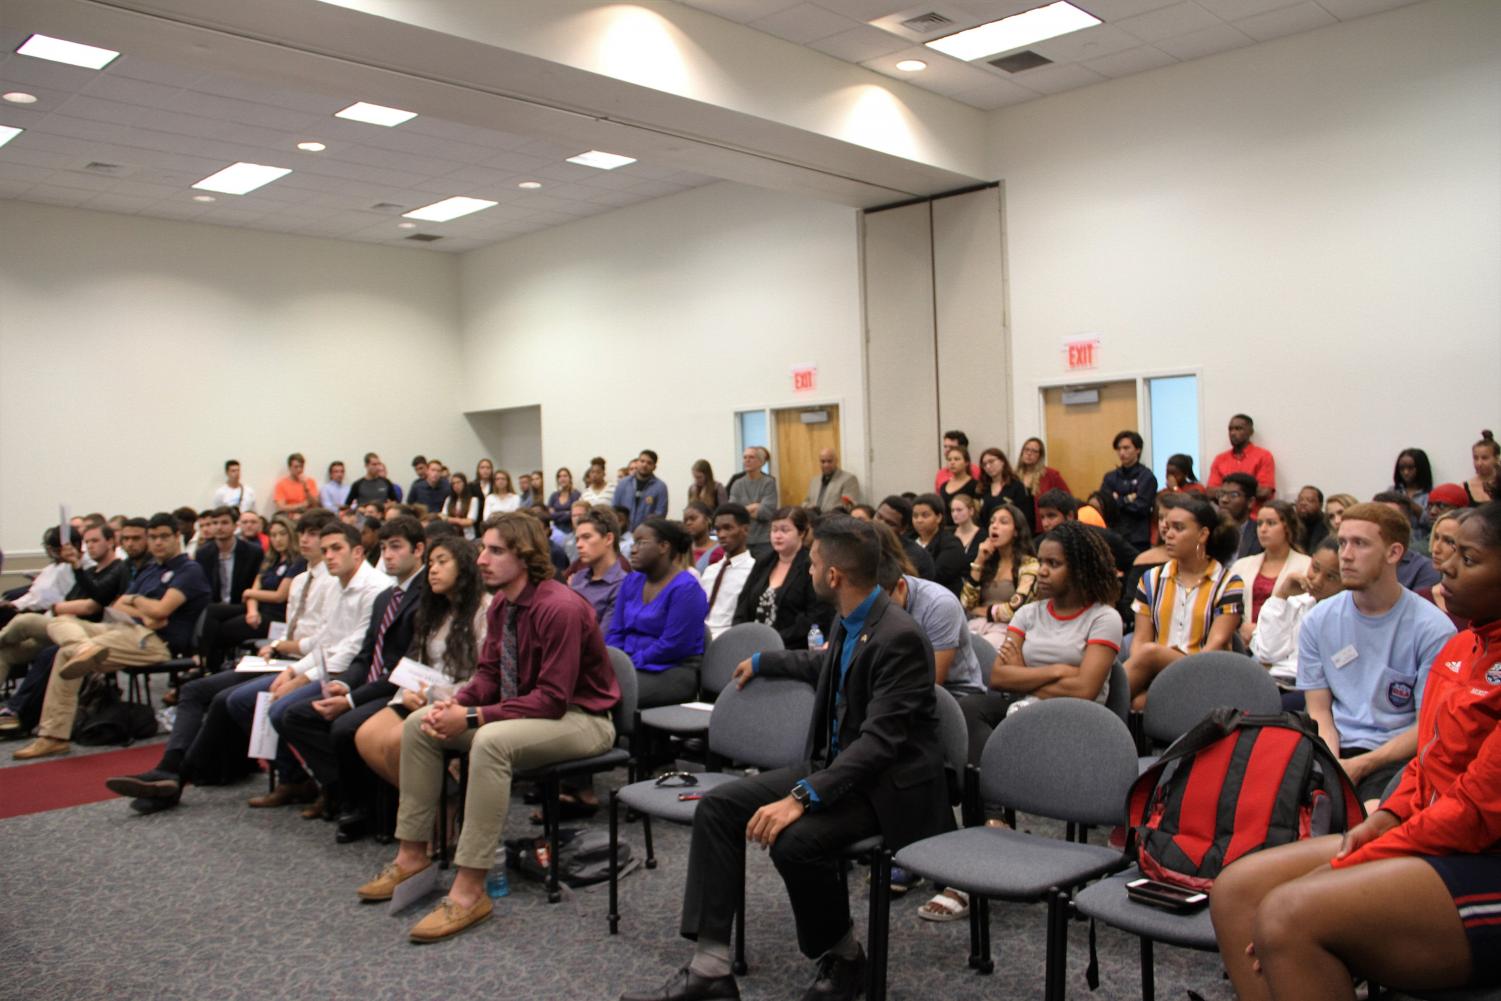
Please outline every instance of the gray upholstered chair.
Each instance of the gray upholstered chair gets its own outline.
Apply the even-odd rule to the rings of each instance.
[[[1211,651],[1187,656],[1172,664],[1159,674],[1150,687],[1143,722],[1144,735],[1154,747],[1165,747],[1196,725],[1213,709],[1227,706],[1258,714],[1281,713],[1281,696],[1275,682],[1265,668],[1252,658],[1227,651]],[[1157,759],[1155,754],[1142,758],[1141,770]]]

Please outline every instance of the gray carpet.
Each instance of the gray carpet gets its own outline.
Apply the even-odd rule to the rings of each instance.
[[[426,907],[392,917],[383,905],[360,905],[352,894],[395,850],[368,842],[339,847],[328,823],[301,820],[293,810],[249,810],[243,800],[263,788],[254,781],[230,788],[190,788],[179,809],[150,817],[136,816],[121,799],[0,821],[0,840],[7,846],[6,901],[0,913],[0,996],[35,1000],[112,998],[131,999],[399,998],[612,999],[625,988],[659,983],[689,955],[690,946],[675,936],[688,831],[657,824],[659,868],[634,872],[622,882],[622,934],[607,934],[605,886],[576,891],[550,906],[540,886],[517,880],[490,921],[448,942],[426,946],[408,945],[405,933]],[[893,999],[1036,998],[1042,993],[1043,908],[996,904],[991,910],[997,973],[981,978],[966,969],[968,937],[964,921],[936,926],[915,917],[926,887],[897,900],[892,917],[890,995]],[[797,954],[789,909],[774,870],[761,852],[752,852],[748,928],[749,975],[740,982],[747,1000],[800,997],[812,967]],[[1214,956],[1158,947],[1158,997],[1181,1001],[1190,988],[1214,1001],[1231,996]],[[1094,997],[1112,1000],[1140,997],[1136,940],[1102,927],[1099,940],[1104,983]],[[1071,926],[1068,991],[1085,999],[1086,924]],[[860,872],[851,876],[852,906],[864,940],[866,887]],[[24,767],[0,768],[0,789],[26,779]],[[513,834],[525,824],[526,810],[517,800],[511,812]],[[640,829],[632,826],[626,835],[639,854]]]

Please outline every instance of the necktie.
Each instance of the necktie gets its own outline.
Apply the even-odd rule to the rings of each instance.
[[[287,639],[294,639],[296,627],[305,610],[308,599],[309,593],[313,585],[313,579],[310,571],[301,591],[297,606],[288,620]]]
[[[501,673],[501,697],[503,702],[516,698],[519,692],[517,642],[515,623],[517,607],[513,603],[506,609],[506,619],[503,632],[500,667]]]
[[[383,672],[383,650],[386,633],[397,616],[405,590],[397,586],[393,591],[391,598],[382,617],[375,640],[375,647],[371,662],[370,670],[367,676],[367,683],[377,681]]]
[[[709,614],[712,615],[714,607],[717,597],[724,582],[731,559],[728,555],[718,564],[719,571],[709,597]]]

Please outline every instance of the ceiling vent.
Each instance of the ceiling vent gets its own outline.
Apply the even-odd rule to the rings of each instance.
[[[1051,64],[1053,61],[1032,50],[1024,50],[1007,56],[987,61],[990,65],[1009,73],[1013,74],[1042,66]]]
[[[441,235],[419,233],[410,235],[404,238],[407,240],[426,243],[434,242],[443,239]]]
[[[90,161],[81,168],[86,172],[108,176],[117,177],[126,176],[132,172],[133,168],[125,165],[95,161]]]
[[[406,207],[398,204],[386,202],[379,202],[370,206],[370,210],[381,212],[394,212],[405,211]]]
[[[900,22],[901,26],[913,32],[920,34],[929,34],[950,27],[955,23],[953,19],[934,11],[930,11],[904,20]]]

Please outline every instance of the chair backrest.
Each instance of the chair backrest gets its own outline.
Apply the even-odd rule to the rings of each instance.
[[[1277,713],[1281,711],[1281,697],[1275,682],[1264,667],[1252,658],[1227,651],[1210,651],[1184,657],[1166,668],[1150,685],[1142,727],[1149,740],[1164,745],[1169,744],[1197,724],[1213,709],[1221,707],[1237,708],[1250,713]]]
[[[991,642],[979,634],[970,632],[970,642],[979,664],[982,684],[988,685],[991,672],[991,668],[998,656],[998,650]]]
[[[941,686],[934,686],[939,726],[939,738],[943,749],[946,766],[962,784],[968,757],[968,746],[967,725],[958,702],[951,693]]]
[[[784,649],[783,641],[775,629],[762,623],[743,623],[732,627],[708,644],[700,672],[701,688],[706,695],[718,695],[729,682],[735,666],[757,652],[778,651]]]
[[[628,654],[616,647],[607,647],[607,652],[616,677],[620,692],[620,700],[611,711],[612,719],[618,736],[628,736],[633,732],[637,711],[638,695],[636,669]]]
[[[1128,793],[1138,774],[1136,748],[1125,723],[1105,707],[1092,701],[1074,698],[1055,698],[1038,701],[1011,714],[997,726],[986,744],[981,761],[980,786],[983,800],[1024,812],[1089,825],[1112,826],[1125,823]]]
[[[1125,722],[1129,721],[1131,699],[1128,678],[1125,671],[1123,662],[1118,659],[1112,665],[1109,676],[1107,696],[1104,705]]]
[[[815,697],[814,688],[795,679],[755,678],[742,689],[730,683],[721,692],[710,717],[708,736],[709,749],[713,754],[732,761],[765,769],[789,766],[807,760]]]

